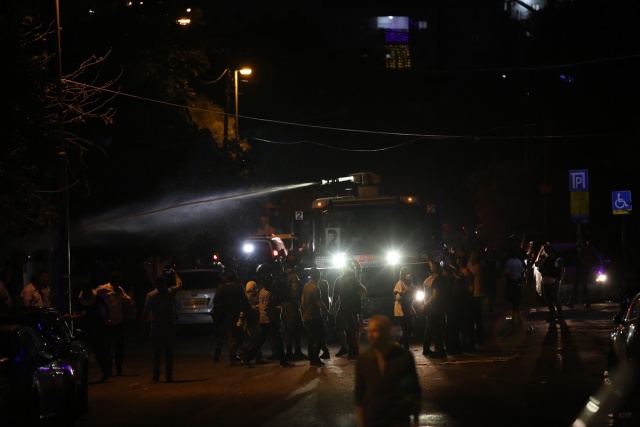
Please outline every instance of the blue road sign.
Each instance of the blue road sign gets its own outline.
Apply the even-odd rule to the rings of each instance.
[[[612,206],[613,214],[627,214],[631,213],[632,208],[631,191],[612,191]]]
[[[570,184],[570,191],[589,191],[588,180],[588,170],[569,170]]]

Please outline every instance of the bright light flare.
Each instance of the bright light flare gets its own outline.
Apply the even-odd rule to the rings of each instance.
[[[607,281],[607,277],[606,273],[600,272],[599,271],[596,277],[596,282],[602,284],[606,282]]]
[[[395,265],[399,263],[400,259],[400,253],[396,251],[391,251],[386,254],[386,259],[387,263],[391,265]]]
[[[243,245],[243,252],[250,254],[254,252],[255,248],[253,244],[247,243]]]
[[[425,295],[424,291],[419,290],[416,292],[415,301],[424,301],[425,297]]]
[[[346,260],[346,255],[343,253],[339,253],[332,256],[332,265],[336,268],[341,268],[344,264]]]

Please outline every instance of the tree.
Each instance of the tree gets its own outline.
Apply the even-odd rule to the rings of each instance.
[[[113,85],[116,79],[102,82],[97,68],[107,57],[90,57],[71,73],[61,76],[52,71],[58,58],[50,43],[55,37],[55,24],[39,13],[42,5],[35,1],[23,1],[15,0],[4,5],[0,21],[4,41],[1,45],[3,58],[13,58],[2,67],[6,74],[0,81],[4,98],[0,112],[10,126],[0,135],[0,184],[4,190],[0,194],[0,237],[4,243],[0,256],[6,256],[21,237],[57,222],[56,195],[69,190],[61,185],[60,170],[57,166],[57,156],[65,146],[69,148],[65,166],[73,178],[70,187],[80,183],[84,174],[83,154],[95,144],[81,134],[82,125],[89,120],[100,120],[106,123],[112,123],[115,112],[108,104],[114,94],[105,94],[105,90]],[[62,82],[62,95],[58,97],[58,79]]]

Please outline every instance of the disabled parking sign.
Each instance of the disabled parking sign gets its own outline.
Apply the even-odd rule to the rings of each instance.
[[[631,191],[612,191],[612,209],[614,215],[619,214],[630,214],[632,209]]]

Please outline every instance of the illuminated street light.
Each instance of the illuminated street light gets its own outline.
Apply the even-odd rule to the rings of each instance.
[[[250,68],[243,68],[238,70],[234,70],[233,76],[232,78],[231,71],[228,67],[223,73],[221,77],[226,73],[228,74],[229,78],[229,86],[226,91],[226,109],[224,117],[224,128],[223,132],[224,142],[227,143],[229,139],[228,136],[228,118],[231,110],[230,106],[230,102],[231,80],[233,79],[234,86],[235,102],[235,125],[236,139],[240,140],[239,139],[239,130],[238,121],[239,117],[238,108],[238,72],[242,75],[250,75],[252,71]]]
[[[238,108],[238,72],[242,75],[250,75],[253,71],[249,68],[245,68],[234,71],[235,95],[235,124],[236,138],[239,142],[239,127],[238,123],[239,119]]]

